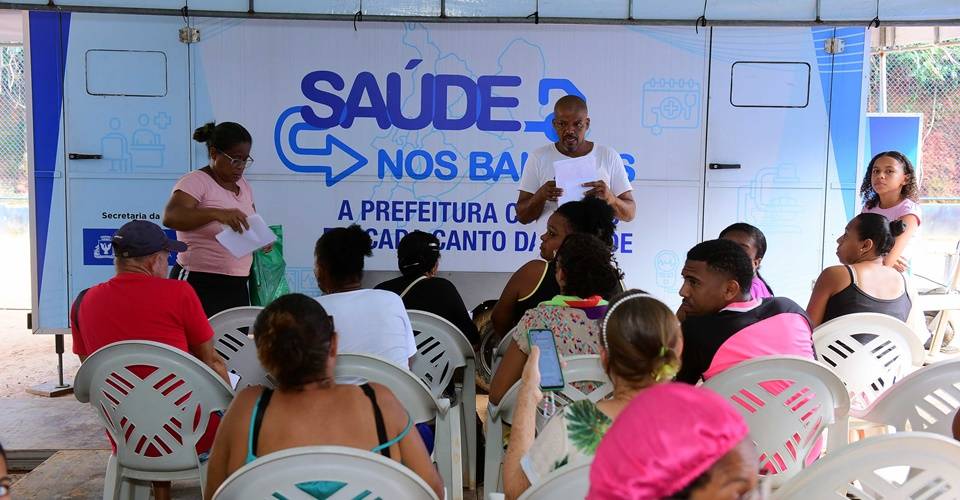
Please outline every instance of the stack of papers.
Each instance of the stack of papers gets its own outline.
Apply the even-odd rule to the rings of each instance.
[[[276,241],[276,236],[273,232],[266,224],[259,214],[254,214],[247,217],[247,221],[249,228],[242,233],[238,233],[228,226],[223,224],[223,230],[216,235],[216,239],[232,254],[236,257],[240,258],[250,254],[254,251]]]
[[[568,201],[580,201],[591,188],[583,187],[582,184],[599,180],[595,155],[589,155],[581,157],[562,160],[554,162],[555,180],[556,186],[564,191],[557,204],[562,205]]]

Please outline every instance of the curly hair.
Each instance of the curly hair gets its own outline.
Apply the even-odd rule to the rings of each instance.
[[[915,169],[911,161],[902,153],[898,151],[886,151],[878,154],[872,158],[866,170],[860,189],[860,194],[864,203],[865,208],[875,208],[879,203],[879,198],[872,185],[872,173],[876,161],[883,157],[889,157],[897,161],[902,166],[904,173],[907,177],[907,181],[901,189],[900,195],[901,199],[909,199],[915,202],[919,202],[919,191],[917,183],[917,178]]]
[[[604,201],[598,198],[590,196],[581,200],[568,202],[558,207],[555,213],[563,217],[569,225],[573,233],[584,233],[593,235],[612,248],[614,244],[614,235],[615,229],[613,208]]]
[[[671,379],[680,365],[680,347],[681,328],[677,317],[664,303],[648,295],[642,290],[632,289],[619,295],[611,301],[603,322],[602,338],[607,355],[607,371],[612,380],[614,375],[634,387],[643,387],[655,382]]]
[[[277,298],[259,313],[253,326],[253,332],[258,358],[265,369],[276,381],[279,388],[287,390],[296,390],[306,384],[324,379],[327,375],[327,364],[333,339],[335,335],[333,319],[315,299],[299,293],[292,293]]]
[[[702,242],[691,249],[687,254],[687,260],[706,262],[708,268],[725,274],[738,282],[742,293],[747,293],[750,289],[754,273],[753,265],[745,250],[735,242],[723,239],[716,239]]]
[[[587,234],[575,233],[567,236],[557,251],[557,266],[565,273],[565,284],[563,288],[563,293],[580,297],[586,297],[597,295],[609,300],[619,289],[619,281],[623,278],[623,274],[614,260],[611,248],[594,236]]]
[[[317,266],[323,266],[334,280],[342,283],[350,280],[363,278],[364,258],[372,255],[372,238],[359,225],[354,224],[347,227],[334,228],[324,233],[317,241],[315,247],[315,257]]]

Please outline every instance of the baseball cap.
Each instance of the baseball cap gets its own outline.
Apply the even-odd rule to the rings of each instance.
[[[115,256],[125,258],[145,256],[164,250],[175,252],[182,252],[187,250],[187,244],[169,238],[160,226],[145,220],[134,220],[125,224],[113,235],[112,242]]]
[[[421,272],[425,272],[431,269],[436,263],[439,258],[439,240],[432,234],[417,230],[404,236],[398,244],[397,249],[398,263],[401,271],[415,269]]]

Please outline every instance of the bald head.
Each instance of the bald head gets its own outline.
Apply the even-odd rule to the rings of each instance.
[[[566,95],[558,100],[555,105],[554,110],[555,112],[560,110],[576,112],[582,111],[587,114],[587,106],[584,99],[575,95]]]
[[[568,95],[561,98],[556,102],[554,110],[553,126],[559,140],[556,145],[559,151],[567,156],[576,157],[588,153],[592,148],[592,144],[584,139],[590,124],[590,119],[588,115],[586,102],[580,97],[575,95]]]

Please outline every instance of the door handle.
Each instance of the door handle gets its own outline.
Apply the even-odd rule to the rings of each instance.
[[[98,160],[102,159],[102,154],[89,154],[73,153],[69,153],[68,157],[72,160]]]
[[[733,169],[740,169],[742,164],[733,164],[715,163],[711,163],[707,165],[710,170]]]

